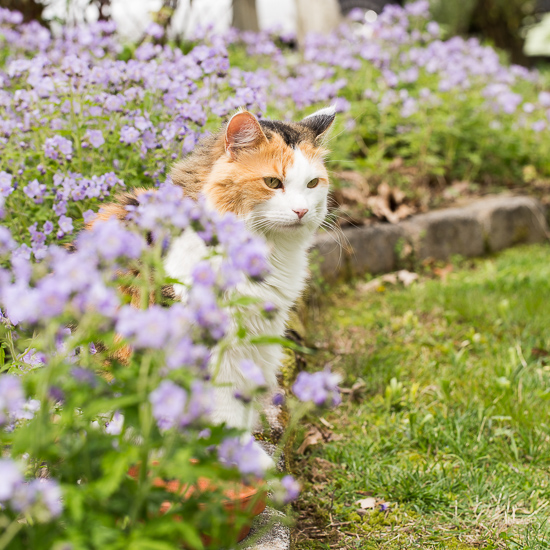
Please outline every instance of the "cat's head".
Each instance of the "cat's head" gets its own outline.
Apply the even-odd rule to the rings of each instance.
[[[292,232],[311,233],[322,223],[327,213],[327,199],[330,181],[323,161],[327,151],[321,145],[335,117],[335,109],[325,108],[296,123],[261,120],[256,119],[250,112],[242,111],[234,115],[226,125],[223,135],[225,152],[214,164],[203,189],[210,203],[220,212],[232,212],[246,221],[249,227],[267,235]]]

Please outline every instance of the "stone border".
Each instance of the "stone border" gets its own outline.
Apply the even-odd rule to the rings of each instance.
[[[319,267],[321,275],[327,280],[369,273],[375,274],[394,271],[404,259],[424,260],[430,258],[437,260],[446,260],[455,255],[473,257],[497,251],[522,243],[537,243],[550,239],[544,208],[535,198],[520,196],[497,196],[478,200],[466,206],[435,211],[415,216],[397,224],[380,224],[369,226],[343,229],[341,234],[334,232],[321,233],[317,236],[313,248],[314,254],[321,259]]]
[[[239,546],[240,550],[289,550],[291,545],[291,536],[289,527],[285,523],[285,514],[267,506],[264,511],[254,519],[250,533],[247,539],[241,542]],[[247,540],[255,540],[254,544],[247,546]]]

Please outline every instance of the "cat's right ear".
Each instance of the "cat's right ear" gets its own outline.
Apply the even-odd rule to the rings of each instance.
[[[256,147],[267,140],[256,117],[251,113],[247,111],[241,111],[232,116],[226,127],[225,134],[225,148],[226,152],[231,158],[235,158],[239,152],[249,148]]]
[[[321,109],[303,119],[300,124],[309,128],[314,133],[316,142],[327,135],[335,119],[336,113],[335,106]]]

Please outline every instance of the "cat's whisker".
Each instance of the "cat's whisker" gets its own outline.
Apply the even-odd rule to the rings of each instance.
[[[342,241],[348,242],[344,234],[340,231],[335,231],[330,227],[326,227],[327,231],[325,232],[329,237],[334,242],[338,249],[339,253],[337,264],[337,268],[339,268],[342,262],[343,256],[344,244],[343,246]],[[325,228],[322,224],[321,227]]]

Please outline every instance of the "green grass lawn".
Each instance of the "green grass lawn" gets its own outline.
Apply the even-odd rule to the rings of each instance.
[[[342,406],[310,421],[322,431],[325,440],[294,456],[293,468],[305,487],[297,507],[296,548],[465,549],[476,548],[550,549],[550,415],[550,246],[532,246],[509,250],[491,259],[458,263],[445,280],[427,271],[410,288],[385,287],[369,293],[361,290],[361,281],[334,289],[321,309],[311,309],[307,326],[309,341],[322,349],[308,362],[313,370],[328,364],[344,375],[343,388],[355,390],[344,394]],[[357,500],[375,497],[376,509],[361,510]],[[389,503],[388,511],[379,511],[379,502]]]

